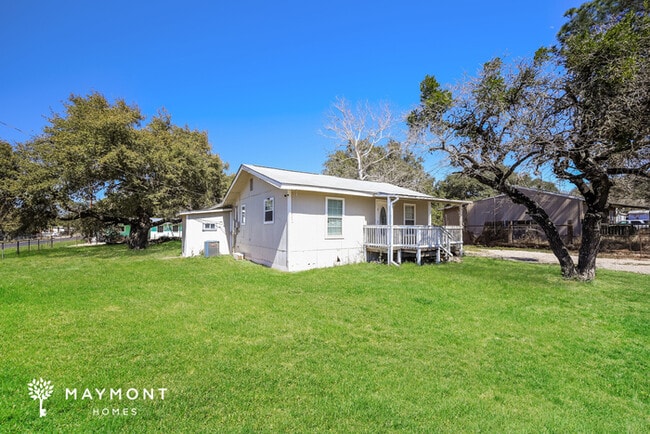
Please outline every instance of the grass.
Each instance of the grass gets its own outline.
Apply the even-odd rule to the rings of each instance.
[[[389,267],[372,263],[288,274],[225,257],[180,259],[178,243],[167,243],[143,252],[128,252],[122,246],[62,247],[8,257],[0,263],[0,431],[245,432],[296,431],[300,432],[473,431],[524,432],[650,432],[650,314],[650,276],[600,271],[596,282],[585,284],[561,280],[558,267],[474,258],[443,265]],[[122,401],[80,399],[84,388],[167,388],[165,399]],[[27,383],[38,377],[53,381],[54,394],[42,403],[49,415],[38,418],[38,402],[28,398]],[[105,408],[135,410],[137,415],[96,415]],[[79,399],[65,397],[65,388],[78,388]]]

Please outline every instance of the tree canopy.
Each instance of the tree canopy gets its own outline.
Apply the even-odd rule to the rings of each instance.
[[[409,126],[421,138],[429,137],[432,149],[447,152],[453,166],[460,168],[462,172],[528,208],[528,213],[544,230],[565,276],[589,280],[595,278],[595,262],[600,242],[600,226],[606,214],[610,190],[619,176],[628,175],[647,178],[650,165],[650,20],[645,2],[597,0],[567,12],[568,22],[559,33],[557,46],[539,51],[533,60],[524,60],[508,66],[499,58],[487,62],[478,77],[472,78],[453,89],[445,89],[430,75],[421,82],[421,104],[409,116]],[[516,188],[515,174],[524,169],[533,173],[550,169],[557,178],[573,183],[585,200],[586,209],[578,265],[574,263],[557,229],[541,206]]]
[[[6,233],[10,232],[14,228],[15,222],[15,209],[16,203],[17,183],[19,172],[18,161],[12,146],[7,142],[0,140],[0,239],[4,239]]]
[[[65,105],[64,113],[56,113],[51,116],[42,136],[23,145],[21,151],[24,166],[28,167],[26,179],[39,180],[31,189],[56,207],[57,213],[64,219],[90,218],[105,224],[131,224],[131,234],[128,241],[131,248],[146,248],[152,218],[173,219],[179,210],[192,209],[219,201],[226,188],[224,166],[218,155],[212,154],[206,133],[172,124],[170,115],[163,111],[155,116],[144,127],[140,126],[145,119],[138,108],[119,99],[112,103],[99,93],[93,93],[87,96],[72,95]]]

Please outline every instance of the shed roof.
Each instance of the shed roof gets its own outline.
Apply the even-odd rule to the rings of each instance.
[[[185,210],[178,213],[177,216],[191,215],[200,214],[216,214],[228,212],[232,212],[232,208],[223,205],[223,203],[218,204],[208,208],[195,210]]]
[[[574,200],[584,202],[584,197],[558,192],[554,192],[527,187],[514,186],[525,194],[536,195],[544,195],[558,197],[565,199]],[[629,200],[614,198],[610,198],[608,202],[608,206],[613,207],[617,207],[637,209],[644,209],[650,207],[642,201]],[[507,197],[506,193],[490,197],[475,200],[474,203],[491,200],[500,197]]]

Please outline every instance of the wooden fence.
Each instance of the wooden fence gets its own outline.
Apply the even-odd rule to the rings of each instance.
[[[526,247],[538,247],[548,246],[547,236],[540,227],[532,222],[524,224],[516,224],[508,222],[491,222],[481,226],[466,226],[464,233],[464,244],[471,244],[497,246]],[[619,250],[623,249],[635,251],[650,250],[650,230],[646,227],[639,227],[628,225],[601,225],[602,246],[603,250]],[[567,245],[577,247],[580,243],[580,235],[576,234],[573,225],[556,225],[561,236]]]

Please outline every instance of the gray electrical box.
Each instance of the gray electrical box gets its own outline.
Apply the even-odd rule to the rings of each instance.
[[[205,257],[219,256],[220,254],[220,245],[219,241],[205,241],[204,244],[204,253]]]

